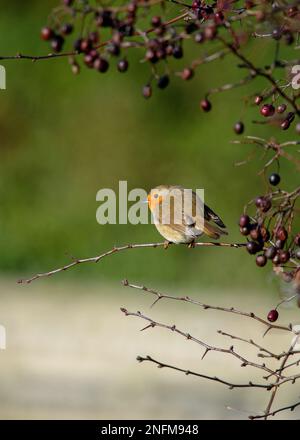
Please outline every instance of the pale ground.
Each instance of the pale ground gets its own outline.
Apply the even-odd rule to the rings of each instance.
[[[39,419],[43,418],[120,419],[225,419],[246,418],[248,414],[263,410],[270,394],[266,390],[254,389],[230,390],[224,385],[165,369],[158,369],[151,363],[137,363],[136,356],[148,354],[159,360],[210,375],[217,375],[238,383],[246,382],[250,380],[263,382],[260,371],[252,367],[240,368],[240,361],[225,354],[210,352],[202,361],[203,348],[165,329],[154,328],[143,332],[138,331],[147,324],[138,318],[123,316],[119,309],[123,306],[132,311],[140,310],[157,320],[171,324],[176,323],[178,327],[212,344],[229,348],[233,342],[215,332],[219,329],[252,338],[261,344],[267,345],[277,352],[288,348],[291,339],[289,335],[273,332],[262,339],[263,326],[249,319],[211,310],[206,311],[188,304],[174,303],[164,300],[151,309],[151,298],[147,294],[115,285],[63,283],[63,273],[59,279],[40,280],[28,286],[17,285],[13,279],[0,281],[1,301],[0,322],[7,329],[7,350],[0,350],[0,418]],[[228,293],[217,299],[217,295],[206,291],[183,292],[178,289],[177,294],[182,295],[188,294],[208,303],[238,307],[264,315],[278,299],[275,292],[273,298],[253,292]],[[299,382],[281,391],[274,408],[299,400]],[[299,308],[282,310],[281,323],[299,322]],[[254,361],[262,362],[255,354],[254,350],[246,344],[233,341],[236,349],[243,355],[250,355]],[[299,418],[299,409],[292,413],[282,413],[281,418]]]

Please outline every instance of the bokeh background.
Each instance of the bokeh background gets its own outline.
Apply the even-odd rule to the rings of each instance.
[[[257,269],[253,260],[244,250],[171,248],[167,251],[160,249],[133,250],[107,258],[97,265],[87,265],[28,286],[16,284],[17,279],[64,264],[72,258],[93,256],[118,244],[159,241],[160,237],[152,225],[99,225],[96,221],[96,192],[102,188],[118,189],[119,180],[128,180],[128,190],[138,187],[148,189],[162,183],[205,189],[206,203],[218,212],[228,226],[230,242],[241,240],[236,222],[247,201],[265,191],[265,182],[257,173],[263,166],[261,150],[246,166],[238,167],[234,164],[247,158],[253,147],[229,143],[237,137],[233,131],[235,121],[244,120],[247,134],[288,140],[297,136],[292,130],[282,133],[266,125],[251,124],[252,119],[260,119],[257,109],[249,105],[248,97],[267,86],[259,80],[249,86],[213,96],[213,112],[205,114],[199,110],[199,101],[208,89],[239,79],[241,72],[232,58],[200,67],[192,81],[183,83],[180,78],[172,79],[170,87],[163,91],[154,88],[153,97],[147,101],[141,96],[141,88],[149,79],[148,67],[140,62],[140,54],[128,52],[129,70],[126,74],[118,74],[114,59],[106,75],[83,68],[79,76],[73,76],[66,59],[39,61],[2,61],[7,73],[7,89],[1,92],[0,115],[0,218],[1,322],[7,329],[7,351],[1,351],[0,418],[244,418],[247,412],[263,408],[266,397],[263,392],[229,391],[220,385],[182,376],[178,373],[156,370],[150,365],[138,365],[135,360],[136,354],[147,354],[182,366],[216,374],[228,365],[228,377],[239,379],[244,372],[236,363],[214,356],[199,365],[201,351],[173,335],[157,330],[139,334],[142,323],[121,316],[120,305],[144,312],[170,323],[181,323],[183,328],[219,344],[225,342],[214,334],[217,329],[245,331],[261,336],[262,329],[227,316],[194,310],[181,304],[172,305],[165,303],[150,310],[150,299],[122,287],[120,282],[123,278],[170,292],[193,295],[204,301],[250,309],[264,315],[280,296],[280,289],[269,268]],[[27,1],[25,5],[15,0],[4,3],[0,18],[0,56],[18,53],[43,54],[49,51],[46,43],[40,41],[39,32],[56,1]],[[274,42],[258,41],[259,49],[250,45],[247,53],[256,63],[269,64],[274,54]],[[289,191],[300,179],[293,165],[281,162],[282,186]],[[283,320],[296,322],[299,312],[294,306],[283,310]],[[190,55],[201,54],[202,48],[193,46]],[[172,67],[179,70],[185,63],[179,59]],[[291,387],[286,398],[298,394]],[[290,50],[286,49],[285,57],[291,56]],[[227,405],[236,408],[228,412]]]

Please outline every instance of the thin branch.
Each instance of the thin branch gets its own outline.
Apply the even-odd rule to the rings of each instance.
[[[119,309],[127,316],[131,316],[138,317],[150,323],[141,330],[143,330],[158,327],[167,329],[180,335],[187,339],[193,341],[206,349],[202,358],[210,351],[214,351],[229,354],[238,359],[242,362],[241,366],[251,366],[268,372],[273,374],[274,371],[270,369],[264,364],[259,364],[248,360],[236,352],[232,345],[229,349],[217,347],[210,345],[186,332],[183,331],[177,328],[176,325],[170,325],[162,323],[155,321],[151,318],[144,315],[140,312],[131,312],[124,308]],[[276,379],[280,380],[280,374]],[[270,384],[270,390],[273,386],[273,384]]]
[[[52,53],[45,55],[24,55],[18,52],[16,55],[4,56],[0,56],[0,60],[19,60],[21,59],[30,60],[34,62],[40,60],[45,60],[49,59],[66,57],[79,55],[81,53],[77,51],[70,51],[72,52]],[[188,16],[189,12],[185,12],[165,22],[164,25],[167,26],[171,25],[183,19]],[[95,46],[95,50],[106,46],[113,41],[109,39]],[[145,29],[144,34],[146,35],[153,32],[156,28],[150,28],[146,30]],[[139,36],[139,33],[135,33],[136,36]]]
[[[259,349],[259,351],[262,351],[270,355],[268,356],[273,358],[278,359],[278,355],[277,355],[273,353],[267,349],[256,343],[251,339],[245,339],[238,336],[233,335],[225,332],[221,330],[218,330],[218,333],[224,336],[226,336],[234,340],[236,340],[244,342]],[[258,357],[260,357],[260,353],[259,352]],[[274,374],[273,372],[272,375]]]
[[[287,410],[294,411],[295,408],[299,406],[300,406],[300,401],[296,403],[291,405],[280,408],[276,410],[263,415],[249,416],[249,420],[250,418],[251,420],[265,418],[270,416],[274,416],[278,413]]]
[[[193,299],[187,296],[183,297],[178,297],[176,296],[163,294],[160,292],[142,285],[137,285],[129,283],[128,280],[123,280],[123,284],[124,286],[139,290],[155,295],[156,299],[152,305],[153,306],[159,301],[163,299],[168,299],[172,300],[185,302],[196,305],[203,308],[204,310],[208,310],[208,309],[221,311],[229,313],[237,314],[243,316],[253,319],[263,324],[268,327],[268,330],[272,329],[276,329],[281,330],[292,332],[291,326],[283,326],[272,324],[269,322],[251,312],[244,312],[233,307],[229,308],[225,307],[209,305]],[[278,355],[275,356],[279,359]]]
[[[97,256],[81,259],[74,259],[74,261],[63,266],[44,273],[39,273],[27,279],[20,279],[17,283],[30,283],[35,280],[44,277],[48,277],[67,270],[71,268],[80,264],[89,263],[97,263],[104,258],[116,253],[118,253],[130,249],[147,248],[151,248],[164,247],[166,243],[162,242],[156,243],[129,244],[128,245],[113,247],[112,249]],[[207,242],[197,242],[194,247],[223,247],[238,248],[245,247],[247,243],[229,243]]]
[[[146,362],[150,362],[156,364],[158,368],[166,368],[175,370],[183,373],[186,375],[190,375],[206,379],[220,383],[226,385],[231,389],[238,388],[262,388],[270,390],[270,385],[253,383],[251,382],[244,384],[238,384],[229,382],[223,379],[221,379],[216,376],[210,376],[199,373],[189,370],[184,369],[168,364],[158,361],[154,359],[150,356],[143,357],[138,355],[137,360],[139,363]]]

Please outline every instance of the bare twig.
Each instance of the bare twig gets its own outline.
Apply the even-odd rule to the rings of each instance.
[[[231,355],[241,361],[243,367],[247,366],[251,366],[256,368],[261,369],[269,373],[273,373],[273,370],[269,369],[265,364],[259,364],[248,360],[239,354],[235,351],[233,345],[228,349],[214,346],[210,345],[203,341],[193,336],[187,332],[185,332],[177,328],[176,325],[170,325],[162,323],[155,321],[151,318],[144,315],[140,312],[131,312],[124,308],[121,308],[121,311],[127,316],[131,316],[138,317],[150,323],[141,330],[143,330],[158,327],[164,328],[176,333],[182,336],[188,340],[190,340],[196,343],[206,349],[202,358],[203,359],[209,351],[212,351],[224,353]],[[277,375],[279,380],[281,375]]]
[[[231,389],[238,388],[263,388],[267,390],[271,390],[271,386],[266,384],[260,384],[249,382],[250,383],[238,384],[229,382],[216,376],[210,376],[189,370],[184,369],[171,365],[158,361],[154,359],[150,356],[143,357],[138,355],[137,360],[139,362],[150,362],[156,364],[158,368],[166,368],[175,370],[183,373],[186,375],[190,375],[206,379],[220,383],[226,385]]]
[[[128,245],[113,247],[112,249],[97,256],[81,259],[76,259],[70,263],[63,266],[47,272],[37,274],[27,279],[20,279],[17,283],[30,283],[35,280],[44,277],[48,277],[67,270],[71,268],[80,264],[89,263],[97,263],[104,258],[116,253],[131,249],[150,248],[164,247],[166,243],[162,242],[156,243],[129,244]],[[195,243],[195,247],[221,247],[240,248],[245,246],[245,243],[229,243],[207,242],[199,242]]]
[[[168,299],[172,300],[185,302],[199,306],[205,310],[209,310],[207,309],[222,311],[227,313],[231,313],[247,317],[255,320],[267,326],[268,330],[273,329],[277,329],[292,332],[291,326],[282,326],[271,323],[258,316],[251,312],[244,312],[233,307],[230,308],[218,306],[213,306],[193,299],[187,296],[181,297],[170,295],[163,294],[156,290],[147,287],[142,285],[137,285],[129,283],[128,280],[123,280],[123,285],[127,287],[133,288],[139,290],[155,295],[156,299],[152,305],[153,306],[159,301],[163,299]],[[276,359],[279,355],[275,355]]]

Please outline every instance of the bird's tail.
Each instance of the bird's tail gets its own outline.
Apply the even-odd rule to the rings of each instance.
[[[206,221],[204,221],[203,232],[208,236],[212,238],[216,239],[220,238],[221,235],[228,235],[228,233],[226,230],[222,229],[215,225],[211,224]]]

